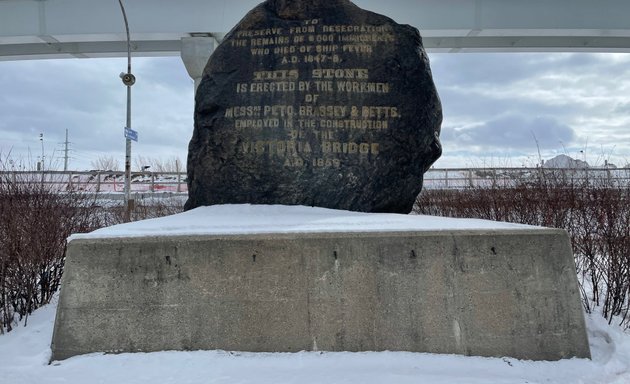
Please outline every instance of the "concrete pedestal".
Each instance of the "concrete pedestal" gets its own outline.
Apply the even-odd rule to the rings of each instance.
[[[299,351],[304,350],[343,351],[408,351],[553,360],[571,357],[590,357],[569,239],[563,230],[533,229],[529,230],[467,230],[412,232],[322,233],[304,234],[173,236],[72,240],[69,245],[52,345],[54,361],[89,352],[123,352],[173,350]]]

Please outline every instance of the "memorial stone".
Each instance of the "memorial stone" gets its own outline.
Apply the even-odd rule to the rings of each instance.
[[[387,17],[361,9],[348,0],[268,0],[251,10],[219,45],[209,60],[196,95],[194,133],[189,145],[188,164],[189,197],[185,209],[206,205],[234,203],[305,205],[357,211],[409,213],[422,186],[423,174],[441,154],[439,135],[442,116],[441,105],[432,78],[428,59],[418,30],[408,25],[400,25]]]

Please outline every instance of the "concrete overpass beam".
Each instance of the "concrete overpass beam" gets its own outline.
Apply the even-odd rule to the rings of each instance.
[[[194,81],[195,85],[195,93],[201,81],[203,71],[210,56],[218,43],[214,37],[210,36],[195,36],[191,37],[185,37],[181,39],[181,57],[188,73]]]

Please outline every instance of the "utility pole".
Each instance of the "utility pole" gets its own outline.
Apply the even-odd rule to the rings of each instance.
[[[64,152],[64,172],[68,170],[69,149],[68,133],[68,129],[66,129],[65,132]]]
[[[42,131],[39,136],[41,144],[41,186],[42,190],[44,188],[45,174],[45,169],[44,140],[44,136]]]
[[[135,82],[135,77],[131,72],[131,48],[130,35],[127,17],[122,1],[123,0],[118,0],[123,15],[127,38],[127,50],[128,56],[127,69],[127,73],[121,73],[120,76],[124,84],[127,88],[127,107],[125,132],[131,131],[131,87]],[[131,167],[131,139],[126,133],[125,170],[125,183],[124,187],[125,203],[125,221],[129,222],[131,219],[131,212],[133,208],[133,201],[130,197]]]

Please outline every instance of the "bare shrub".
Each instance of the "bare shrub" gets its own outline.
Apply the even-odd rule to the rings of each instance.
[[[77,185],[67,191],[59,188],[59,183],[50,182],[54,174],[36,171],[24,172],[25,167],[18,166],[7,156],[0,159],[0,254],[0,334],[11,330],[19,319],[25,322],[32,311],[49,302],[59,287],[64,267],[67,237],[73,233],[89,232],[98,228],[123,222],[125,210],[121,200],[100,200],[94,192],[78,192],[87,188]],[[131,214],[131,220],[148,219],[182,212],[184,202],[182,196],[159,198],[149,197],[138,200]],[[105,165],[114,163],[109,158],[99,162],[105,168],[114,168]]]
[[[0,261],[0,333],[11,330],[14,325],[17,314],[19,320],[26,318],[35,309],[49,302],[59,286],[63,270],[67,237],[73,232],[85,232],[101,226],[100,218],[91,209],[94,205],[94,198],[76,192],[58,193],[45,184],[37,173],[16,175],[10,172],[2,172],[0,176]],[[0,170],[4,163],[0,162]]]
[[[175,214],[183,212],[186,195],[185,197],[174,195],[170,197],[146,197],[134,200],[132,209],[130,215],[130,221],[136,221],[161,217]],[[126,222],[125,217],[125,206],[122,200],[113,201],[103,205],[102,203],[100,215],[102,220],[103,226],[109,226],[119,224]]]
[[[183,212],[185,200],[177,197],[172,197],[168,198],[147,198],[137,201],[132,212],[132,220],[135,221],[167,216]]]
[[[494,184],[489,188],[477,187],[454,190],[424,190],[418,198],[414,209],[415,213],[441,216],[478,218],[566,229],[570,236],[585,309],[589,311],[595,306],[602,306],[602,313],[610,321],[619,316],[622,323],[630,328],[630,185],[620,185],[610,178],[571,177],[571,173],[540,169],[538,174],[516,185],[501,188]]]

